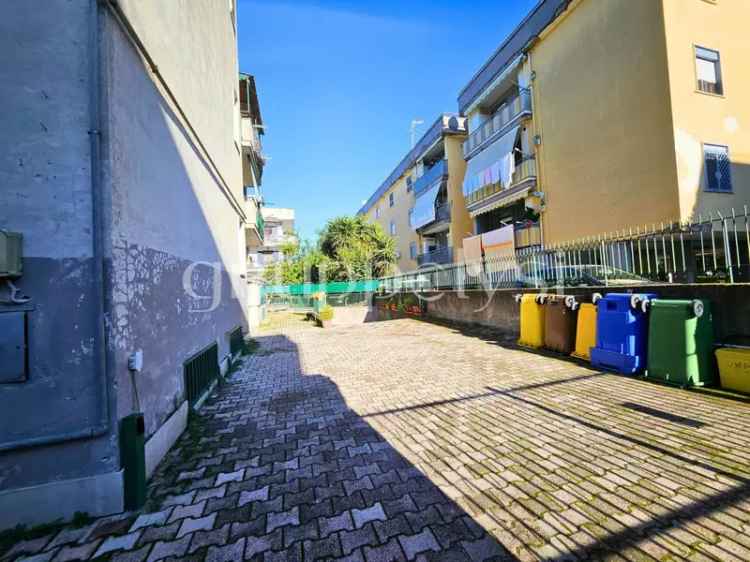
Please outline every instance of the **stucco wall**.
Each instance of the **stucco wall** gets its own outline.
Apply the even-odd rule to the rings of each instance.
[[[533,83],[535,128],[541,139],[537,160],[547,208],[542,217],[544,242],[552,244],[642,224],[678,219],[679,213],[673,131],[668,93],[667,59],[661,3],[653,0],[582,0],[577,2],[543,34],[542,38],[531,50],[531,68],[537,73]]]
[[[680,211],[683,219],[695,218],[717,210],[724,211],[732,206],[740,210],[750,202],[750,77],[747,70],[750,57],[750,37],[747,30],[747,23],[750,19],[750,2],[719,1],[714,3],[705,1],[662,0],[664,5],[666,42],[669,64],[670,87],[680,191]],[[713,193],[705,191],[707,183],[704,165],[703,143],[728,146],[732,163],[733,193]],[[723,96],[710,95],[697,91],[694,46],[699,46],[719,51],[724,89]]]
[[[24,236],[24,275],[17,283],[32,299],[28,316],[28,380],[24,383],[0,384],[0,446],[10,442],[86,430],[100,422],[107,406],[101,400],[105,376],[97,363],[95,332],[103,319],[96,314],[92,252],[92,211],[90,137],[91,46],[90,41],[90,1],[49,0],[41,10],[38,5],[21,0],[11,0],[0,6],[0,50],[8,55],[0,67],[0,98],[3,107],[0,146],[0,228],[21,232]],[[53,480],[71,479],[114,471],[119,465],[114,432],[103,437],[0,453],[0,492]],[[0,303],[0,311],[17,308]],[[8,509],[0,500],[0,510]]]
[[[238,276],[244,272],[244,235],[239,216],[221,191],[219,181],[172,106],[167,103],[132,45],[112,19],[107,19],[105,64],[111,71],[107,80],[107,105],[109,138],[106,175],[111,197],[111,225],[113,332],[119,417],[135,409],[133,383],[126,367],[129,353],[140,348],[144,353],[144,370],[135,377],[141,408],[145,415],[147,435],[152,435],[185,398],[182,363],[197,351],[218,340],[220,358],[228,352],[227,332],[239,325],[247,326],[245,300],[246,282]],[[225,107],[231,108],[231,90],[236,81],[236,52],[231,25],[225,2],[202,3],[176,2],[154,14],[143,4],[129,7],[136,30],[146,38],[152,37],[156,23],[175,20],[159,33],[175,41],[164,45],[154,37],[146,44],[165,60],[164,77],[180,95],[180,103],[216,162],[235,193],[241,193],[241,160],[231,141],[233,132],[231,119],[223,120],[218,100],[226,100]],[[188,75],[212,89],[216,98],[208,100],[203,92],[180,86]],[[185,53],[169,57],[184,41],[187,34],[193,44]],[[178,76],[176,71],[193,62],[193,72]],[[229,142],[219,140],[223,132]],[[217,123],[209,123],[215,113]]]

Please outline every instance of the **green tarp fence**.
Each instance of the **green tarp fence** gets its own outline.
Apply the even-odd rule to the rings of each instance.
[[[343,282],[331,282],[323,284],[270,285],[261,287],[261,295],[310,295],[321,292],[330,295],[352,293],[370,293],[375,292],[379,289],[381,282],[378,280],[367,280],[363,281]]]

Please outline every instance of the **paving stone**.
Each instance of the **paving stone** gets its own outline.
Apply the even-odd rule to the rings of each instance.
[[[356,550],[366,545],[372,546],[376,546],[379,542],[372,525],[366,525],[360,529],[349,531],[340,531],[339,536],[343,553],[347,555]]]
[[[300,525],[299,512],[299,507],[295,507],[287,512],[269,513],[267,519],[267,532],[270,533],[275,529],[287,525]]]
[[[169,523],[186,518],[198,518],[203,514],[206,504],[206,500],[195,504],[178,506],[173,509],[168,520]]]
[[[95,556],[101,556],[107,553],[120,550],[130,550],[134,548],[142,532],[137,531],[126,535],[108,537],[101,544],[96,552]]]
[[[196,492],[195,501],[197,503],[203,500],[223,498],[226,494],[227,489],[226,485],[222,485],[222,486],[214,488],[201,489]]]
[[[187,471],[181,472],[178,476],[177,480],[178,482],[186,480],[194,480],[198,479],[202,477],[206,469],[204,467],[199,469],[191,471]]]
[[[193,499],[196,495],[196,491],[190,491],[183,494],[170,496],[166,498],[161,502],[162,508],[173,506],[182,505],[187,505],[193,503]]]
[[[214,485],[216,487],[220,486],[225,483],[234,481],[238,482],[243,480],[245,473],[245,469],[240,469],[235,471],[227,473],[219,473],[216,478]]]
[[[367,562],[405,562],[406,559],[397,539],[392,539],[384,544],[374,547],[364,547],[364,555]]]
[[[210,530],[214,525],[216,514],[214,513],[204,517],[195,519],[191,518],[184,519],[177,534],[177,539],[187,534],[200,530]]]
[[[101,542],[101,538],[96,540],[82,545],[68,545],[61,548],[53,560],[55,562],[66,562],[76,560],[84,560],[90,558],[96,550]]]
[[[53,539],[53,540],[43,547],[46,550],[72,543],[84,541],[93,528],[93,525],[89,525],[79,528],[66,528],[61,530]]]
[[[175,538],[179,529],[181,522],[176,522],[172,524],[164,526],[153,526],[144,528],[141,536],[138,542],[138,546],[140,546],[160,541],[165,542],[169,542]]]
[[[318,526],[316,521],[309,521],[311,522],[294,526],[287,526],[283,527],[284,546],[288,547],[294,543],[300,541],[318,539],[319,537]]]
[[[188,553],[192,553],[199,549],[207,546],[216,545],[222,546],[226,544],[230,526],[231,525],[227,524],[222,527],[207,531],[198,531],[193,534],[193,538],[188,549]]]
[[[282,530],[278,529],[274,533],[260,537],[256,537],[250,536],[246,537],[245,555],[246,559],[252,559],[257,555],[265,553],[272,550],[277,551],[283,548],[282,534]],[[298,552],[301,552],[301,546],[298,546],[302,543],[297,543]]]
[[[370,507],[362,510],[356,509],[352,509],[352,515],[356,528],[360,528],[368,522],[376,520],[385,520],[386,516],[380,503],[377,503]]]
[[[403,536],[399,537],[399,541],[408,560],[413,560],[417,554],[428,550],[439,551],[440,547],[430,529],[425,529],[425,530],[417,534],[409,536]]]
[[[159,511],[160,512],[147,513],[139,515],[130,528],[131,533],[141,528],[156,525],[162,525],[166,523],[172,510],[170,509]]]
[[[50,562],[56,555],[60,549],[60,547],[56,547],[51,550],[45,551],[45,552],[33,555],[25,556],[16,559],[17,562]]]
[[[152,545],[149,544],[136,550],[125,551],[116,553],[112,555],[110,562],[142,562],[146,560]]]
[[[338,535],[335,534],[318,540],[308,540],[304,542],[303,550],[304,554],[304,559],[312,561],[321,560],[330,560],[342,556],[341,546]]]
[[[165,542],[158,542],[154,544],[148,558],[148,562],[155,562],[155,561],[170,557],[180,557],[184,555],[192,538],[191,536],[186,536],[175,541]]]
[[[245,545],[245,538],[241,538],[234,543],[224,546],[211,546],[208,550],[205,559],[206,562],[233,562],[243,560]]]
[[[259,489],[251,491],[244,491],[240,493],[238,505],[240,507],[249,503],[259,501],[264,501],[268,500],[269,494],[269,486],[265,486]]]

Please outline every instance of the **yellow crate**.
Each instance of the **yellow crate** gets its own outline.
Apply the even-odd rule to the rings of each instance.
[[[721,348],[716,351],[716,356],[719,368],[721,387],[727,389],[750,394],[750,349]]]
[[[590,349],[596,346],[596,338],[597,312],[596,305],[588,303],[580,305],[576,335],[575,350],[572,354],[575,357],[590,361]]]
[[[545,322],[545,314],[543,305],[537,302],[541,295],[535,294],[526,294],[521,297],[520,318],[520,337],[517,344],[525,347],[536,348],[541,348],[544,344]]]

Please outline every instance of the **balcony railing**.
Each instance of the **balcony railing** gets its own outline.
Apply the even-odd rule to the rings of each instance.
[[[529,90],[522,90],[519,95],[513,98],[501,106],[492,116],[487,119],[474,131],[469,136],[463,144],[463,154],[467,159],[483,146],[493,140],[511,123],[524,114],[530,115],[532,110],[531,96]]]
[[[248,147],[260,154],[262,150],[260,136],[257,129],[253,124],[253,120],[248,117],[243,117],[241,120],[241,139],[243,147]]]
[[[260,188],[257,186],[244,186],[245,193],[245,197],[249,199],[251,198],[257,201],[262,201],[262,196]]]
[[[450,203],[446,202],[447,203],[440,204],[436,206],[435,222],[450,221],[451,215]]]
[[[256,226],[260,240],[264,242],[264,236],[265,220],[259,208],[256,214]]]
[[[427,264],[449,264],[453,262],[452,248],[449,246],[442,246],[430,252],[417,255],[417,261],[420,266]]]
[[[447,161],[445,160],[440,160],[430,168],[424,172],[425,173],[414,182],[413,187],[415,194],[418,194],[433,185],[436,181],[442,177],[447,177],[448,172]]]
[[[528,156],[523,161],[516,165],[511,184],[507,189],[511,189],[525,182],[533,179],[537,177],[536,161],[534,156]],[[489,184],[473,192],[466,197],[466,204],[470,205],[493,195],[504,190],[499,182],[493,184]]]

